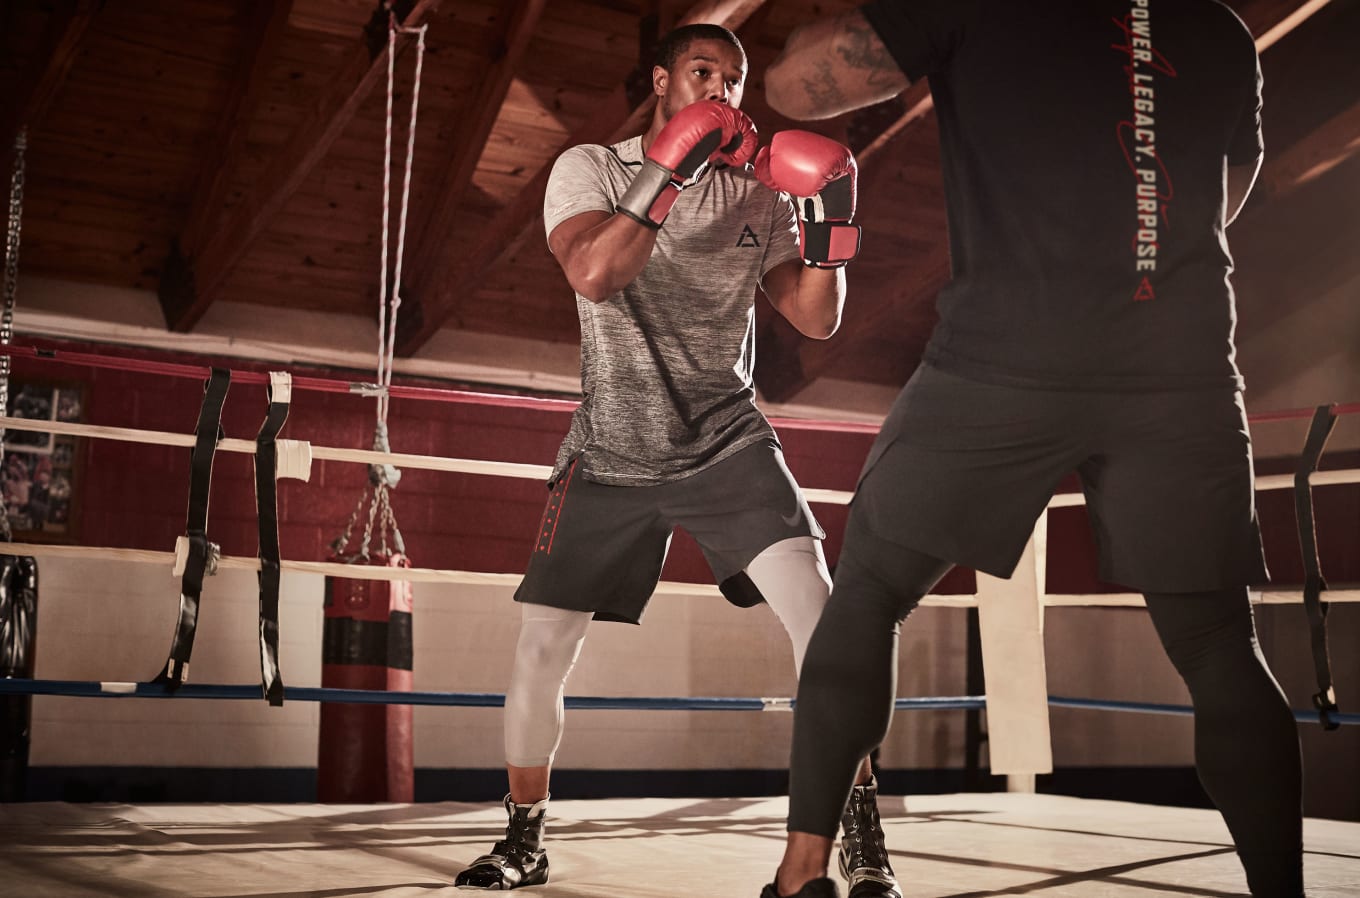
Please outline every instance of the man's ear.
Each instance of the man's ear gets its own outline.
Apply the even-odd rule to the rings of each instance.
[[[653,88],[654,94],[659,97],[664,97],[668,83],[668,72],[663,66],[654,66],[652,74]]]

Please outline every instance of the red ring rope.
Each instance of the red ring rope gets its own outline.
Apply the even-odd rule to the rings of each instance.
[[[41,349],[31,346],[15,344],[0,348],[0,354],[97,368],[203,380],[210,374],[210,366],[155,361],[64,350]],[[580,403],[575,400],[557,399],[476,392],[441,388],[394,385],[387,388],[389,397],[565,412],[573,411]],[[879,425],[870,423],[771,417],[770,423],[780,429],[873,434],[879,430]],[[315,377],[294,376],[292,382],[295,390],[366,395],[366,383]],[[1249,414],[1248,421],[1257,424],[1310,419],[1316,409],[1309,407]],[[265,372],[232,370],[232,378],[235,383],[269,384],[269,375]],[[1360,402],[1333,405],[1332,410],[1336,416],[1360,413]]]

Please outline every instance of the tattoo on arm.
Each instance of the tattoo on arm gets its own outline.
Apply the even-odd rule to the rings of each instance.
[[[859,15],[848,15],[841,20],[841,31],[836,42],[836,51],[848,68],[867,71],[866,83],[874,87],[889,87],[902,77],[896,63],[871,26]]]
[[[833,108],[843,108],[846,104],[846,99],[839,85],[829,62],[820,61],[810,76],[801,79],[806,95],[815,107],[820,109]]]
[[[783,92],[782,100],[796,117],[825,118],[888,99],[908,86],[908,81],[875,31],[857,10],[838,17],[824,19],[801,26],[791,34],[782,53],[770,69],[770,80]]]

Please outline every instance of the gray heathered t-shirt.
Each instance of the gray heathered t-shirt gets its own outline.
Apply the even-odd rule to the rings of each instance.
[[[712,168],[681,193],[659,233],[652,256],[643,271],[623,290],[599,305],[577,295],[581,331],[582,401],[556,459],[559,472],[574,454],[582,454],[582,472],[590,479],[610,485],[653,485],[692,475],[761,439],[774,439],[774,432],[754,403],[755,289],[767,271],[798,256],[796,213],[789,199],[761,184],[748,169]],[[555,163],[546,191],[544,217],[548,235],[562,221],[591,210],[611,212],[638,171],[643,157],[640,136],[609,147],[585,144],[565,151]]]

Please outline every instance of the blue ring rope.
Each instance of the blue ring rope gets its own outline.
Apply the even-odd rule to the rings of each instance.
[[[1193,715],[1193,709],[1188,706],[1121,701],[1088,699],[1053,696],[1049,696],[1049,706],[1054,707],[1062,707],[1080,709],[1189,716]],[[1296,721],[1316,724],[1320,722],[1318,711],[1296,709],[1292,711]],[[1360,713],[1330,715],[1342,725],[1360,725]]]
[[[147,682],[106,684],[95,681],[51,680],[0,678],[0,694],[44,694],[73,697],[206,699],[211,700],[258,700],[263,696],[260,685],[184,684],[173,692],[164,684]],[[665,710],[740,711],[791,710],[794,703],[790,698],[694,697],[631,697],[569,696],[564,699],[566,708],[585,710]],[[284,699],[294,701],[424,705],[462,707],[503,707],[505,695],[490,693],[406,692],[312,687],[286,687]],[[1187,716],[1194,712],[1189,706],[1048,696],[1051,707]],[[949,710],[985,708],[985,696],[897,698],[895,710]],[[1301,722],[1318,723],[1316,711],[1294,710],[1294,718]],[[1334,715],[1342,725],[1360,725],[1360,714]]]
[[[106,684],[96,681],[52,680],[0,678],[0,694],[43,694],[74,697],[236,700],[261,699],[262,691],[260,685],[195,684],[185,683],[173,692],[164,684],[150,682]],[[426,705],[468,707],[503,707],[503,694],[364,690],[290,686],[285,688],[285,700],[295,701]],[[696,710],[744,711],[791,710],[794,701],[788,698],[700,697],[629,697],[569,696],[564,699],[566,708],[586,710]],[[982,709],[986,698],[982,696],[903,698],[896,701],[897,710]]]

